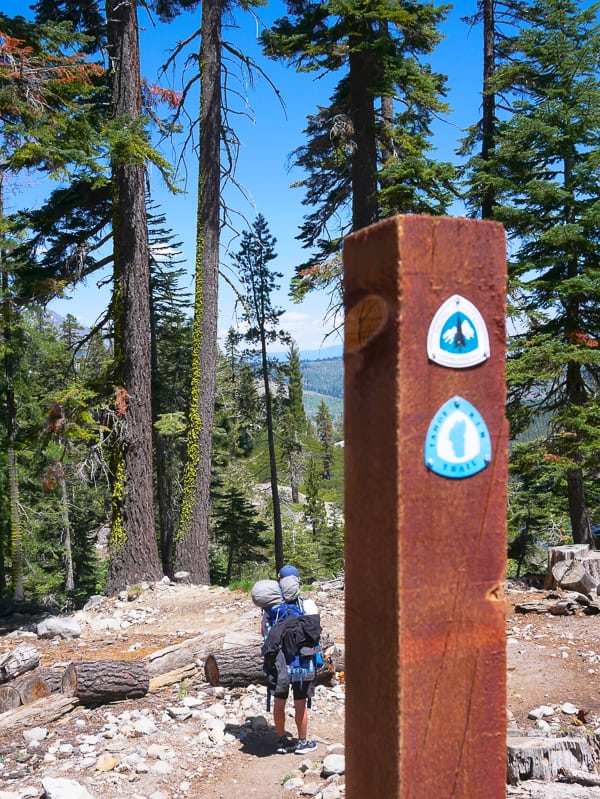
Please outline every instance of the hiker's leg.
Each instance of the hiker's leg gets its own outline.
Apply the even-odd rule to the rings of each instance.
[[[273,717],[276,730],[278,736],[283,737],[285,733],[285,713],[286,699],[282,698],[274,697],[273,712]]]
[[[298,732],[298,739],[305,740],[307,736],[308,718],[307,703],[306,699],[294,700],[295,714],[295,720]]]

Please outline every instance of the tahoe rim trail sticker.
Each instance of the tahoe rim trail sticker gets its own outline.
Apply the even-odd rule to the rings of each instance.
[[[459,295],[453,295],[442,304],[434,316],[429,328],[427,339],[427,353],[430,360],[441,365],[452,368],[466,368],[485,361],[490,355],[489,337],[483,317],[473,303]]]
[[[492,454],[490,436],[484,420],[474,406],[462,397],[456,396],[445,403],[437,412],[430,423],[426,438],[424,455],[426,467],[438,475],[453,479],[459,479],[472,476],[485,468],[490,463]]]

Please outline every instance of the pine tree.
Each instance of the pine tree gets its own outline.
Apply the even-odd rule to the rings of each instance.
[[[319,404],[316,419],[317,434],[321,447],[322,474],[322,478],[327,480],[331,479],[331,466],[333,459],[333,423],[330,411],[325,401],[321,400]]]
[[[213,528],[217,542],[223,546],[227,554],[227,565],[225,581],[228,585],[234,578],[241,579],[244,564],[267,562],[265,551],[268,540],[266,534],[268,530],[266,523],[259,518],[256,509],[241,487],[230,484],[215,494],[213,514]]]
[[[342,74],[328,106],[309,118],[308,143],[295,152],[295,161],[310,174],[296,185],[306,186],[306,205],[316,208],[306,218],[299,237],[307,247],[317,247],[317,251],[307,263],[298,267],[300,288],[311,285],[315,272],[309,270],[337,253],[341,236],[375,222],[382,214],[415,211],[426,206],[443,213],[452,199],[448,189],[454,171],[448,164],[440,167],[426,156],[432,114],[444,113],[444,78],[422,61],[442,37],[437,29],[447,9],[422,2],[402,2],[395,4],[357,0],[344,4],[321,4],[294,0],[287,4],[288,16],[277,20],[261,37],[267,55],[286,60],[300,71]],[[396,119],[393,110],[394,98],[406,107]],[[378,195],[380,181],[385,194]]]
[[[243,231],[240,249],[236,256],[236,265],[241,279],[245,287],[246,295],[244,319],[249,326],[244,338],[250,345],[256,345],[260,372],[264,386],[265,416],[268,442],[274,526],[275,560],[276,570],[279,571],[284,564],[283,555],[283,540],[275,445],[271,380],[272,365],[268,356],[268,345],[276,341],[283,343],[289,343],[289,335],[276,328],[284,310],[275,308],[272,304],[271,295],[278,287],[277,280],[281,277],[280,273],[271,271],[270,262],[276,258],[275,247],[276,240],[270,234],[266,220],[259,213],[250,231]]]
[[[526,430],[538,419],[547,422],[544,433],[529,444],[555,473],[560,468],[575,543],[592,543],[589,508],[597,499],[598,424],[600,420],[600,349],[597,335],[600,328],[600,241],[597,210],[600,199],[600,82],[597,69],[600,35],[597,4],[586,8],[569,0],[536,0],[529,6],[526,23],[512,43],[511,61],[497,70],[491,88],[513,97],[511,114],[499,123],[495,152],[485,165],[487,182],[492,185],[498,204],[493,216],[504,223],[511,241],[510,282],[510,313],[519,332],[512,336],[508,361],[509,411],[514,435]],[[531,469],[521,457],[519,469]]]

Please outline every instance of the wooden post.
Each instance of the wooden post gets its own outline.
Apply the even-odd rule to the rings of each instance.
[[[475,799],[502,799],[506,789],[506,688],[504,579],[506,542],[507,425],[505,421],[505,245],[503,229],[499,223],[400,215],[350,235],[344,242],[345,336],[345,516],[346,542],[346,749],[347,799],[362,799],[366,796],[406,799]],[[428,339],[432,337],[462,353],[476,331],[479,341],[490,336],[480,363],[440,365],[437,352],[428,356]],[[446,417],[465,400],[469,403],[457,429],[463,431],[462,447],[447,443],[442,459],[430,456]],[[464,458],[466,429],[488,434],[491,455],[481,443],[484,465]],[[467,309],[458,326],[450,330],[452,310],[443,310],[449,299]],[[478,311],[484,329],[475,324]]]

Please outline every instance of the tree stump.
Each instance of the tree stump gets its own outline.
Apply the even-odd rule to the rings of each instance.
[[[136,699],[145,695],[149,689],[149,675],[145,664],[141,662],[120,660],[99,660],[93,661],[72,662],[67,667],[62,678],[62,690],[64,694],[77,697],[81,704],[88,706],[92,706],[125,699]]]
[[[570,562],[577,560],[581,560],[589,554],[589,545],[585,544],[578,544],[576,545],[567,545],[552,547],[548,550],[548,555],[547,572],[545,580],[545,587],[548,589],[557,587],[556,580],[553,575],[553,569],[556,564],[563,561]]]
[[[509,736],[507,743],[507,780],[509,784],[516,785],[523,779],[555,780],[562,770],[579,770],[594,771],[594,752],[585,737],[568,736],[561,738],[552,738],[540,736]]]
[[[0,683],[5,683],[21,674],[33,669],[39,665],[40,656],[38,650],[34,647],[28,644],[21,644],[11,651],[0,656]]]
[[[263,658],[260,651],[260,646],[253,645],[236,649],[229,649],[207,655],[204,666],[205,678],[213,686],[219,685],[226,687],[245,687],[251,684],[266,684],[266,676],[263,670]],[[334,666],[329,659],[317,672],[315,684],[325,684],[330,683],[335,674]]]
[[[552,576],[560,588],[579,592],[589,597],[595,596],[598,583],[590,573],[586,567],[587,560],[564,560],[556,562],[552,569]]]

